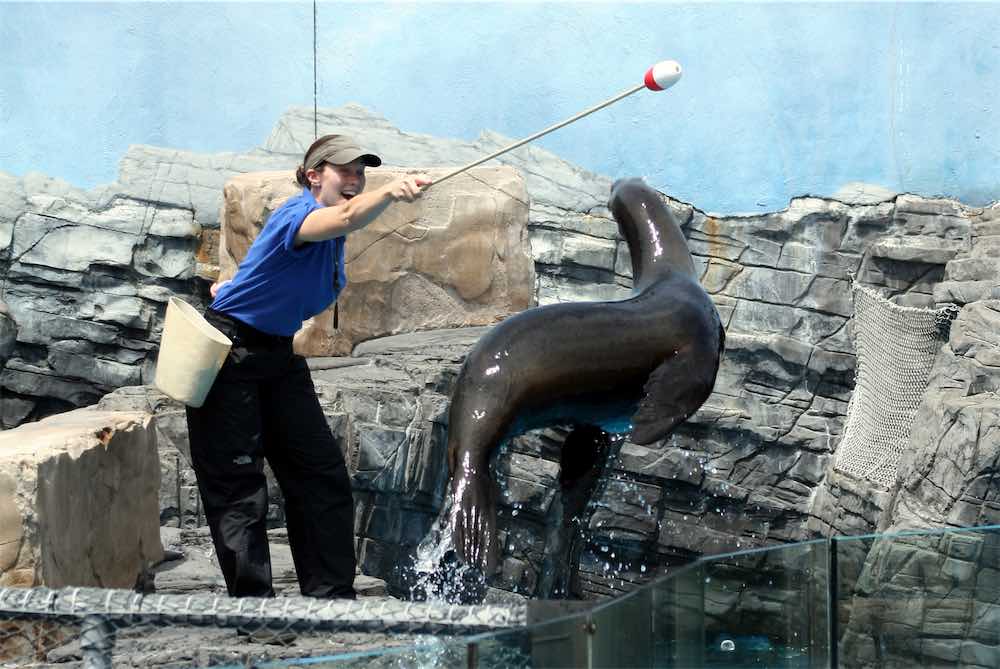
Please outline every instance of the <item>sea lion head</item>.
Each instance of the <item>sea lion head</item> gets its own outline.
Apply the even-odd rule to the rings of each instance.
[[[646,285],[668,271],[679,271],[697,279],[696,268],[687,245],[686,239],[676,218],[664,202],[659,192],[649,186],[641,178],[628,178],[615,181],[612,187],[608,206],[630,251],[633,268],[633,279],[636,286]]]

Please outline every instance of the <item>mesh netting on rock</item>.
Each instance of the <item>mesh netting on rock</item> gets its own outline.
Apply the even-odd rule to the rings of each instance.
[[[914,416],[927,385],[936,354],[947,337],[950,324],[958,310],[953,304],[939,309],[931,309],[899,306],[870,289],[855,283],[853,287],[855,343],[857,358],[855,388],[849,403],[844,435],[837,449],[836,470],[889,489],[894,482],[901,455],[907,443]]]

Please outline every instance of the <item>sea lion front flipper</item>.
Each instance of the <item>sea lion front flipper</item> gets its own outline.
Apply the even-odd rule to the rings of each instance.
[[[476,567],[488,574],[492,573],[496,567],[498,555],[496,528],[496,496],[495,484],[489,476],[460,470],[452,479],[452,502],[450,522],[454,546],[459,558],[462,562]]]
[[[654,369],[645,383],[643,391],[644,395],[636,412],[631,419],[633,427],[629,440],[640,445],[648,444],[663,438],[670,434],[676,426],[685,420],[699,408],[711,393],[718,363],[707,362],[689,351],[681,351],[668,359]]]

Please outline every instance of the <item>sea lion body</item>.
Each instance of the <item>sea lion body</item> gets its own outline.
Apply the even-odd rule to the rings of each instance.
[[[646,382],[657,367],[680,354],[716,354],[719,346],[718,314],[707,295],[685,275],[672,272],[639,295],[620,302],[554,304],[532,309],[505,320],[483,336],[467,357],[451,405],[450,442],[479,443],[512,437],[529,430],[558,422],[582,422],[596,424],[610,432],[625,432],[643,397]],[[670,301],[671,309],[666,313],[657,305]]]
[[[609,205],[632,254],[635,289],[630,299],[607,302],[560,303],[527,310],[500,323],[480,339],[468,355],[457,380],[449,415],[448,448],[454,498],[451,519],[457,553],[467,562],[490,568],[495,557],[495,490],[488,473],[489,457],[504,440],[531,429],[554,424],[592,425],[614,433],[630,432],[631,441],[644,445],[663,438],[701,406],[712,391],[724,342],[724,332],[715,305],[697,281],[695,267],[680,227],[654,191],[638,180],[616,182]]]

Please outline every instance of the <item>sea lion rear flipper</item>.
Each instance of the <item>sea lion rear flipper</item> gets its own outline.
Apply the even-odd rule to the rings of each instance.
[[[636,444],[645,445],[663,438],[670,434],[676,426],[685,420],[700,407],[712,391],[718,363],[699,359],[692,351],[681,351],[661,364],[651,373],[644,386],[644,395],[631,421],[633,426],[629,440]]]

